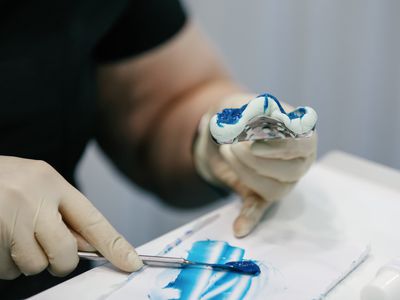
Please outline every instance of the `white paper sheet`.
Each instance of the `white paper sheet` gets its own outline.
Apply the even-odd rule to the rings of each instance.
[[[257,229],[256,233],[244,239],[237,239],[232,236],[230,226],[238,210],[238,205],[234,205],[224,211],[222,215],[205,229],[198,232],[170,252],[168,256],[186,257],[188,251],[194,242],[208,240],[222,241],[227,242],[232,246],[243,248],[245,252],[244,258],[256,260],[262,264],[262,273],[256,277],[242,276],[240,280],[236,279],[235,288],[229,287],[229,282],[224,286],[211,287],[217,276],[223,276],[209,270],[204,270],[199,278],[193,282],[188,282],[184,289],[190,289],[187,296],[180,290],[164,287],[176,279],[181,270],[168,270],[161,268],[147,268],[116,291],[108,295],[107,299],[183,299],[210,299],[215,295],[219,299],[250,299],[303,300],[319,299],[354,268],[368,256],[368,249],[367,245],[356,246],[345,241],[322,236],[300,229],[293,231],[285,224],[269,221],[265,222]],[[243,293],[244,286],[250,286],[246,293]]]

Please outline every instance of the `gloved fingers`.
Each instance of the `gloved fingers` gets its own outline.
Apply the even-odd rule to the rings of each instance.
[[[278,159],[287,160],[304,157],[309,157],[316,152],[317,142],[317,135],[315,131],[310,137],[293,139],[292,138],[286,139],[280,139],[265,141],[257,141],[251,144],[251,152],[256,156],[263,158]]]
[[[71,228],[67,228],[69,229],[76,240],[77,242],[79,252],[80,251],[94,252],[97,251],[88,241],[78,233],[72,229]]]
[[[252,169],[240,162],[233,153],[231,145],[222,145],[220,148],[220,152],[222,156],[239,178],[239,180],[246,186],[257,193],[261,196],[266,200],[270,201],[274,201],[281,198],[287,194],[294,186],[297,182],[282,182],[275,179],[269,177],[263,176],[257,173]]]
[[[114,265],[120,269],[128,272],[132,272],[141,268],[144,265],[133,247],[119,234],[105,218],[91,203],[91,202],[72,186],[68,186],[64,193],[63,198],[60,204],[60,211],[65,221],[72,229],[78,233]]]
[[[243,205],[240,212],[238,216],[235,220],[233,226],[235,236],[239,238],[245,237],[247,235],[255,228],[262,218],[272,202],[265,200],[260,196],[250,190],[246,192],[240,194],[243,200]]]
[[[231,146],[232,152],[241,163],[252,169],[257,173],[263,176],[272,178],[282,182],[297,182],[301,177],[311,166],[315,158],[313,154],[307,157],[300,157],[287,160],[254,156],[249,148],[251,147],[249,143],[238,143]]]
[[[10,249],[12,258],[15,264],[22,273],[26,275],[34,275],[39,273],[46,269],[48,265],[48,258],[35,238],[33,231],[29,230],[29,227],[25,225],[21,219],[21,222],[16,222],[16,226],[14,230],[14,234]]]
[[[214,160],[212,163],[213,167],[212,166],[212,171],[215,177],[222,182],[228,186],[233,189],[238,186],[239,178],[237,174],[231,167],[228,163],[225,162],[221,156],[218,156],[219,160],[218,162]]]
[[[11,249],[2,247],[1,249],[0,247],[0,279],[5,280],[11,280],[17,278],[21,273],[11,256],[10,250]]]
[[[41,210],[39,213],[36,224],[35,231],[36,238],[40,245],[43,249],[47,256],[49,263],[48,271],[55,276],[65,276],[75,269],[79,261],[77,253],[77,241],[64,223],[60,214],[57,209],[49,209],[49,207],[45,210]]]
[[[271,203],[271,202],[264,199],[241,182],[237,174],[229,164],[224,162],[214,164],[213,172],[220,180],[229,186],[241,197],[244,204],[239,215],[236,219],[233,225],[234,233],[236,237],[243,237],[249,234],[253,230],[260,220]]]

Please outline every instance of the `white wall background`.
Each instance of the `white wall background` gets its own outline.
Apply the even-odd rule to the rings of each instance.
[[[340,149],[400,169],[400,120],[398,116],[400,109],[400,1],[394,0],[284,0],[187,0],[186,4],[200,25],[218,47],[222,56],[236,78],[255,92],[269,91],[280,99],[295,105],[311,105],[318,111],[320,119],[318,125],[320,155],[332,149]],[[157,200],[136,189],[117,174],[104,159],[94,144],[90,144],[78,171],[78,176],[87,195],[131,242],[138,245],[193,218],[204,211],[185,212],[173,210],[159,204]]]

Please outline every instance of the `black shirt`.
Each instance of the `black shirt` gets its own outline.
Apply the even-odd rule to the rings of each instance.
[[[182,8],[177,0],[56,0],[28,0],[24,1],[2,0],[0,6],[0,154],[44,160],[48,162],[68,180],[72,183],[74,169],[84,149],[94,130],[96,92],[95,75],[95,67],[97,63],[110,62],[133,56],[146,51],[162,43],[178,32],[185,22],[185,16]]]
[[[166,41],[182,28],[185,22],[185,16],[182,8],[177,0],[28,0],[24,1],[10,0],[0,0],[0,155],[6,155],[43,160],[48,162],[68,180],[73,183],[74,169],[84,149],[94,130],[96,93],[95,68],[98,63],[110,62],[137,55],[157,46]],[[27,297],[61,281],[45,273],[31,277],[22,276],[13,281],[0,281],[0,298],[7,299]]]

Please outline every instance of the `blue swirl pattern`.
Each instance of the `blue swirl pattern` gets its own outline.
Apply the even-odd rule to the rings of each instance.
[[[163,290],[170,289],[178,291],[179,297],[174,299],[180,299],[184,300],[189,299],[200,299],[204,300],[209,299],[244,299],[248,293],[253,281],[258,277],[231,272],[222,272],[204,268],[186,268],[181,270],[176,278],[168,283]],[[226,242],[222,241],[205,240],[195,242],[188,253],[187,259],[193,261],[224,264],[231,261],[239,261],[244,259],[245,250],[241,248],[232,246]],[[150,295],[150,299],[164,299],[159,295]]]

